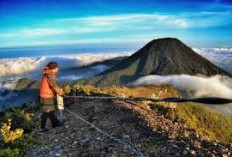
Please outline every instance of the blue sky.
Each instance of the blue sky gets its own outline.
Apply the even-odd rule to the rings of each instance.
[[[173,1],[169,0],[96,0],[89,1],[73,0],[39,0],[35,1],[31,0],[0,0],[0,48],[9,47],[44,46],[51,45],[95,45],[126,45],[130,46],[137,45],[143,45],[153,39],[165,37],[174,37],[179,39],[191,46],[204,47],[232,47],[232,4],[231,0],[208,0],[202,1],[196,0],[193,2],[186,0]]]

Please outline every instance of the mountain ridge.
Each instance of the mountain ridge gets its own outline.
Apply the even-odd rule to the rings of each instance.
[[[156,39],[151,41],[132,55],[122,60],[117,64],[113,67],[91,78],[84,79],[77,81],[77,82],[99,86],[111,85],[125,85],[130,82],[135,80],[140,77],[153,74],[158,75],[168,75],[179,74],[198,75],[208,76],[217,75],[225,75],[231,77],[229,73],[218,67],[212,63],[195,52],[189,47],[183,43],[179,40],[174,38],[164,38],[160,39]]]
[[[39,132],[38,128],[35,128],[34,133],[37,141],[28,151],[28,156],[44,156],[53,155],[58,153],[64,156],[134,156],[137,154],[131,154],[130,150],[119,142],[113,141],[94,129],[93,125],[101,129],[112,137],[119,139],[146,156],[214,156],[230,155],[231,146],[231,131],[232,119],[213,112],[209,109],[198,104],[188,103],[183,103],[180,105],[173,103],[156,103],[140,101],[115,100],[93,99],[75,99],[74,104],[67,105],[64,111],[67,118],[65,125],[60,127],[51,129],[51,125],[49,122],[49,131],[44,133]],[[123,95],[127,97],[132,96],[154,97],[158,98],[180,96],[180,93],[170,86],[154,86],[120,87],[91,88],[87,85],[82,87],[76,87],[76,92],[70,94],[86,96],[107,96],[112,95],[116,96]],[[85,123],[73,115],[78,115],[90,123]]]

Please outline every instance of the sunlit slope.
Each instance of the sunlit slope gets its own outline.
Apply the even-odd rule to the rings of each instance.
[[[171,38],[160,39],[154,40],[150,42],[131,56],[120,61],[117,65],[106,71],[96,76],[90,78],[79,80],[78,82],[86,84],[91,84],[96,86],[117,85],[124,85],[139,78],[139,77],[149,75],[149,74],[164,75],[180,74],[197,75],[211,76],[217,74],[231,76],[227,72],[220,68],[215,65],[195,52],[189,47],[177,39]]]

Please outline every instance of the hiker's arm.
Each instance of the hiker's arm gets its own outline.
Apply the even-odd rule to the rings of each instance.
[[[58,95],[62,96],[62,92],[58,85],[57,84],[56,80],[52,77],[52,74],[48,74],[49,83],[51,84],[55,91]]]

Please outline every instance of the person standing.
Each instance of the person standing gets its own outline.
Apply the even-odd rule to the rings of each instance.
[[[41,108],[42,114],[40,118],[41,118],[41,127],[42,131],[48,131],[48,129],[46,127],[46,123],[48,118],[50,119],[53,128],[61,125],[55,114],[56,106],[56,94],[60,95],[58,96],[63,96],[62,90],[58,86],[56,81],[58,69],[58,64],[55,62],[49,62],[44,68],[42,72],[43,75],[42,78],[40,85],[40,98]]]

